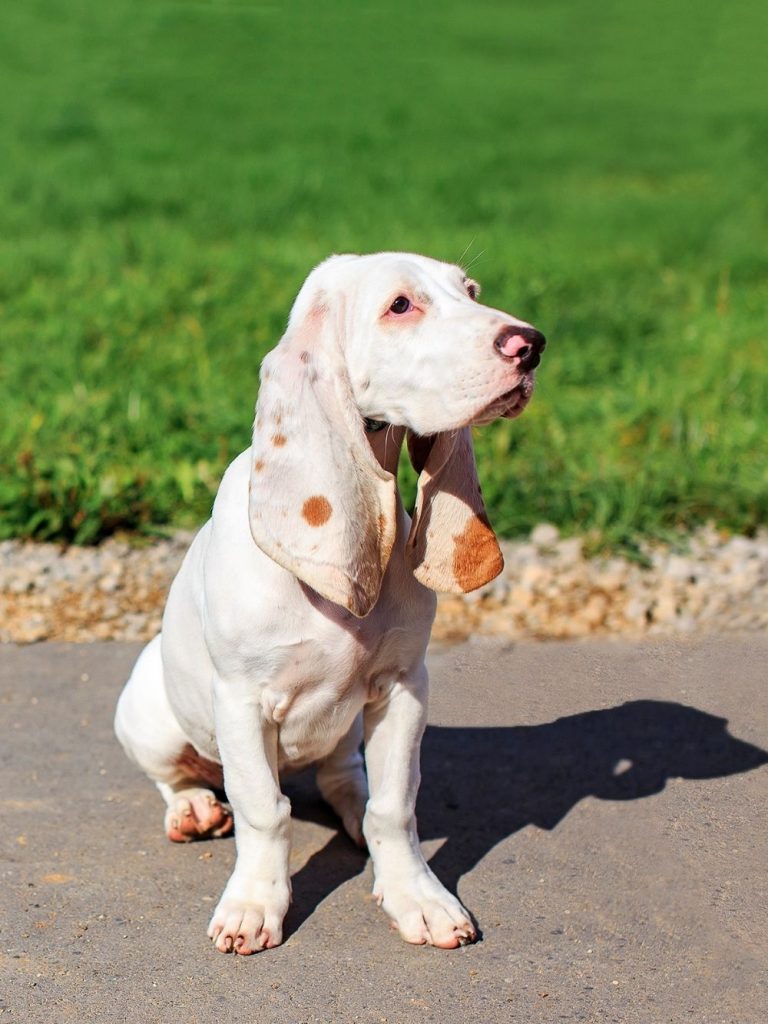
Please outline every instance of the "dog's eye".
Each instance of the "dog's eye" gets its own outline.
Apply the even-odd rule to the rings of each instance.
[[[476,300],[479,294],[480,289],[478,285],[473,281],[467,280],[465,283],[469,297],[473,300]]]
[[[408,312],[412,307],[412,303],[406,296],[400,295],[391,303],[390,312],[400,315]]]

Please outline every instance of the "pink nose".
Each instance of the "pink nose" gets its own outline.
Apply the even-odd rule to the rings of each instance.
[[[534,328],[525,326],[507,325],[500,330],[494,341],[494,346],[497,352],[504,358],[517,363],[523,371],[527,372],[536,368],[540,361],[540,355],[546,344],[544,336]]]

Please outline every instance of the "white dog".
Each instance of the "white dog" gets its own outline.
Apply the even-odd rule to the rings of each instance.
[[[315,763],[319,789],[355,841],[367,845],[374,864],[376,897],[407,941],[454,949],[477,935],[467,910],[436,879],[420,851],[414,812],[419,778],[419,748],[428,710],[425,653],[435,609],[434,591],[469,592],[494,578],[504,565],[480,495],[469,426],[520,414],[530,397],[544,337],[530,325],[477,302],[478,287],[460,268],[408,253],[334,256],[312,271],[296,299],[284,337],[263,362],[252,447],[233,462],[223,478],[210,521],[198,533],[171,588],[161,632],[142,652],[118,703],[115,731],[129,756],[155,781],[167,803],[165,830],[174,842],[223,835],[234,827],[238,860],[207,930],[218,951],[247,954],[280,944],[291,891],[288,865],[290,805],[280,788],[280,772]],[[405,434],[419,481],[413,523],[404,510],[395,485],[399,453]],[[212,793],[223,784],[232,811]]]

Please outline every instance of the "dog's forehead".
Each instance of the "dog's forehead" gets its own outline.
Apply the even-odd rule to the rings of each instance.
[[[432,288],[453,290],[462,289],[465,275],[460,267],[416,254],[404,253],[380,253],[361,258],[359,262],[348,266],[348,270],[355,275],[359,286],[367,292],[376,293],[398,287],[428,289]]]

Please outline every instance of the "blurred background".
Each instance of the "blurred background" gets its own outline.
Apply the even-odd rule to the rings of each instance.
[[[535,323],[550,339],[535,398],[524,417],[476,432],[478,461],[492,520],[501,534],[517,537],[542,520],[606,546],[631,549],[644,537],[667,537],[705,522],[746,534],[768,520],[766,304],[768,297],[768,7],[757,0],[640,0],[534,0],[365,4],[339,1],[264,4],[248,0],[3,0],[0,29],[0,535],[92,543],[115,533],[151,534],[204,521],[225,464],[248,445],[261,358],[279,339],[294,295],[311,267],[332,252],[399,249],[462,262],[483,285],[483,300]]]

